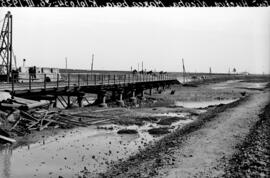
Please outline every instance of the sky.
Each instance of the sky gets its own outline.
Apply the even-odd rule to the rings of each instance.
[[[0,21],[8,11],[12,11],[13,19],[13,47],[17,60],[18,65],[22,65],[22,60],[26,58],[26,65],[31,66],[54,67],[65,68],[65,57],[68,62],[68,68],[79,69],[91,69],[91,58],[94,53],[94,70],[128,70],[136,68],[143,62],[144,69],[160,71],[182,72],[182,58],[184,59],[186,71],[191,72],[209,72],[210,66],[213,72],[226,73],[234,68],[239,72],[261,73],[270,73],[270,8],[185,8],[180,8],[0,8]]]

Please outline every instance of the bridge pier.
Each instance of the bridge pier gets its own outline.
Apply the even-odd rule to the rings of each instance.
[[[124,107],[125,106],[124,102],[122,98],[123,98],[123,91],[120,91],[119,94],[119,100],[117,102],[119,106]]]
[[[107,107],[106,100],[106,91],[103,91],[99,93],[98,96],[98,100],[101,100],[101,103],[98,105],[101,107]]]
[[[79,107],[82,107],[82,101],[83,97],[82,96],[78,96],[77,99]]]
[[[70,108],[71,107],[70,96],[69,94],[67,97],[67,108]]]
[[[144,89],[141,89],[141,93],[140,91],[141,95],[141,99],[144,100],[146,99],[144,95]]]
[[[130,99],[132,103],[132,104],[136,105],[137,104],[137,100],[135,92],[136,92],[135,88],[132,92],[132,97]]]
[[[53,105],[53,108],[56,108],[57,106],[57,96],[53,96],[55,97]]]

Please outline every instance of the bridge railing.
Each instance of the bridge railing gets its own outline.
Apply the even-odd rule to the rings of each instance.
[[[13,75],[10,83],[0,83],[0,90],[8,90],[13,92],[15,90],[26,89],[30,90],[35,89],[39,89],[54,88],[63,87],[80,86],[101,85],[124,84],[141,82],[158,81],[170,80],[175,78],[166,74],[145,74],[147,73],[142,74],[138,73],[134,74],[133,73],[119,74],[113,74],[91,73],[63,73],[55,75],[44,74],[32,75],[24,76],[24,78],[19,78]]]

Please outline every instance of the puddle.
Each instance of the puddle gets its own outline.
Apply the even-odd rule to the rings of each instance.
[[[0,177],[3,178],[21,177],[19,178],[40,177],[59,177],[57,176],[70,177],[80,175],[80,171],[85,167],[90,171],[94,173],[105,171],[112,161],[126,158],[141,148],[143,148],[145,144],[155,139],[150,135],[142,132],[134,135],[119,135],[114,131],[109,131],[97,129],[93,126],[86,128],[78,128],[46,139],[46,140],[33,144],[12,150],[8,147],[0,152],[0,166],[3,170],[0,170]]]
[[[150,135],[147,131],[151,128],[162,126],[149,122],[142,126],[133,125],[129,126],[109,125],[100,125],[104,127],[113,128],[113,130],[97,129],[97,126],[90,126],[86,128],[77,128],[69,130],[65,130],[54,136],[45,138],[43,141],[25,146],[20,147],[13,150],[8,147],[0,151],[0,178],[13,178],[18,177],[22,178],[37,177],[56,177],[60,176],[67,177],[78,177],[85,168],[93,174],[103,172],[115,161],[121,159],[125,160],[130,156],[137,153],[141,149],[143,149],[146,145],[162,138],[164,135],[159,137]],[[190,117],[190,119],[181,120],[176,122],[171,125],[172,131],[188,123],[192,122],[194,118]],[[117,134],[117,131],[124,128],[129,129],[134,129],[138,130],[138,134]],[[175,114],[169,112],[167,115],[171,116]],[[179,116],[179,114],[174,113]]]
[[[186,113],[182,112],[180,113],[164,113],[154,114],[151,116],[160,116],[175,117],[185,117],[189,115],[190,115],[190,113]]]
[[[256,83],[250,82],[245,82],[241,80],[230,80],[228,81],[215,84],[213,84],[211,88],[214,89],[226,89],[231,88],[229,89],[234,88],[246,88],[263,89],[267,84],[267,82],[254,82]]]
[[[181,106],[187,108],[205,108],[212,105],[227,104],[235,101],[239,99],[228,99],[226,100],[221,100],[205,101],[197,101],[191,102],[189,101],[185,102],[181,101],[177,101],[175,102],[175,106]]]
[[[240,87],[245,88],[258,89],[262,89],[266,87],[267,83],[267,82],[256,83],[246,82],[241,82],[240,85],[236,86],[239,88],[239,87],[242,88]]]
[[[238,86],[238,82],[239,83],[243,80],[229,80],[225,82],[216,83],[218,84],[213,84],[211,88],[213,89],[217,89],[215,90],[220,89],[225,89],[230,88],[237,84]]]

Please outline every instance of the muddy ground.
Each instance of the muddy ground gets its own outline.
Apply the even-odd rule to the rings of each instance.
[[[10,147],[14,151],[13,155],[23,153],[28,156],[38,154],[37,148],[44,151],[44,157],[25,159],[30,162],[39,162],[36,169],[32,164],[34,174],[32,175],[27,172],[20,173],[21,177],[26,177],[30,175],[36,177],[59,177],[166,177],[200,177],[216,175],[233,175],[234,166],[235,162],[228,160],[235,160],[232,155],[237,156],[242,144],[251,129],[259,119],[258,115],[270,96],[264,88],[269,79],[258,77],[240,79],[236,78],[228,81],[217,79],[205,82],[194,82],[190,85],[182,86],[172,86],[161,92],[154,90],[151,95],[145,90],[145,99],[139,99],[137,107],[132,106],[128,99],[124,108],[117,107],[114,103],[109,103],[109,108],[89,107],[69,109],[60,112],[64,114],[79,115],[81,121],[95,120],[93,126],[84,129],[66,130],[53,128],[33,133],[25,137],[17,137],[18,143]],[[203,144],[210,144],[215,154],[222,143],[215,140],[227,140],[226,145],[231,145],[234,149],[228,148],[221,154],[212,155],[196,150]],[[11,166],[7,166],[8,171],[1,173],[5,177],[16,177],[18,172],[14,169],[23,166],[19,164],[15,166],[16,158],[9,156]],[[70,146],[77,149],[69,149],[61,154],[64,146],[52,146],[54,140],[59,144],[66,143],[67,137],[76,137]],[[52,151],[61,150],[59,154],[63,162],[57,160],[62,167],[54,164],[55,169],[49,169],[51,164],[56,160],[47,160],[46,157],[57,157]],[[216,162],[225,158],[230,166],[217,167]],[[69,160],[76,159],[79,155],[83,159],[73,163],[77,165],[72,168]],[[251,119],[242,119],[240,114],[235,113],[237,108]],[[23,146],[34,148],[33,152],[27,153]],[[23,165],[27,169],[31,172],[31,165]],[[233,129],[242,131],[236,132],[230,130],[233,126],[238,126]],[[222,130],[225,126],[232,135]],[[195,162],[199,168],[192,168]],[[213,139],[213,134],[221,137]],[[89,140],[82,141],[86,135]],[[100,150],[100,152],[93,152],[93,149]],[[200,163],[200,159],[208,159]],[[235,150],[234,145],[240,146]],[[214,172],[207,169],[219,170]],[[256,103],[250,107],[250,103]],[[220,155],[226,157],[221,159]],[[229,138],[238,138],[235,140]]]

